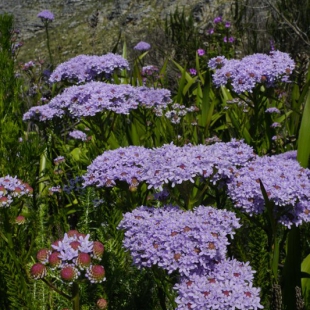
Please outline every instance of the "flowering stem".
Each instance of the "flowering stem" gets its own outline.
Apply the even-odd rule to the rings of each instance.
[[[53,70],[53,60],[50,47],[50,41],[49,36],[48,25],[48,21],[45,21],[44,23],[46,34],[47,49],[48,49],[50,63],[52,67]]]
[[[73,308],[71,309],[76,310],[80,310],[80,303],[79,288],[78,284],[75,282],[74,281],[72,288],[72,304]]]
[[[45,279],[44,278],[40,279],[56,292],[65,298],[69,300],[73,299],[70,297],[72,296],[70,296],[66,294],[61,291],[51,283]]]

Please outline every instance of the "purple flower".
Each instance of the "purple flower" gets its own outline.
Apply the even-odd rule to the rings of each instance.
[[[191,75],[197,75],[197,70],[193,68],[190,68],[189,71]]]
[[[151,47],[151,45],[150,44],[143,41],[140,41],[134,48],[134,50],[141,51],[146,51],[150,49]]]
[[[220,59],[223,56],[216,57],[211,59],[208,64],[210,69],[217,69],[213,75],[213,83],[217,86],[225,85],[229,83],[234,91],[239,94],[245,92],[252,92],[254,88],[258,85],[264,84],[268,87],[274,86],[276,83],[283,82],[288,82],[289,75],[291,74],[295,66],[294,61],[290,58],[288,54],[277,51],[272,51],[270,55],[262,54],[255,54],[247,56],[240,60],[231,59],[233,60]]]
[[[271,107],[267,109],[266,108],[265,113],[273,113],[280,114],[281,113],[279,109],[275,107]]]
[[[69,133],[69,135],[70,137],[75,139],[78,140],[86,141],[87,139],[87,135],[83,132],[79,130],[75,130]]]
[[[208,30],[208,34],[210,35],[214,33],[214,28],[212,28]]]
[[[131,110],[139,108],[153,109],[156,115],[166,108],[172,101],[170,97],[170,91],[163,89],[157,89],[145,87],[134,87],[130,85],[124,84],[119,85],[100,82],[91,82],[84,85],[68,87],[60,94],[53,98],[48,104],[40,106],[32,107],[28,112],[24,114],[23,120],[32,120],[45,121],[66,116],[70,117],[74,119],[89,116],[93,116],[98,113],[109,111],[119,114],[129,114]]]
[[[287,152],[275,155],[272,157],[279,158],[286,160],[286,159],[297,160],[297,150],[290,150],[292,151],[287,151]]]
[[[54,14],[48,10],[44,10],[40,12],[37,16],[39,18],[40,18],[45,21],[53,21],[54,19]]]
[[[233,259],[229,259],[218,262],[210,271],[197,271],[188,276],[182,276],[179,282],[174,287],[178,294],[176,301],[178,305],[177,310],[200,309],[217,309],[221,310],[234,309],[253,309],[251,310],[264,309],[260,302],[260,296],[259,298],[260,289],[253,287],[253,276],[254,272],[251,268],[248,263],[243,263]]]
[[[225,28],[230,28],[231,27],[231,23],[227,21],[226,23],[225,21]]]
[[[211,207],[200,206],[191,211],[184,211],[176,207],[170,206],[166,206],[162,208],[153,208],[141,206],[130,213],[127,212],[117,228],[125,230],[125,237],[123,243],[124,247],[131,252],[134,263],[137,267],[149,267],[156,265],[166,270],[170,273],[177,270],[184,275],[189,275],[190,271],[200,268],[209,269],[215,262],[225,258],[228,241],[226,236],[234,234],[233,230],[240,227],[239,222],[234,213],[224,210],[218,210]]]
[[[146,182],[149,188],[159,189],[162,190],[164,184],[170,183],[172,187],[185,181],[189,181],[193,183],[195,178],[208,179],[214,184],[220,180],[224,181],[230,178],[234,173],[237,168],[246,165],[254,156],[253,149],[241,141],[232,140],[231,142],[225,143],[217,143],[210,145],[200,145],[194,146],[189,144],[182,147],[179,147],[172,144],[168,144],[158,148],[150,149],[134,146],[108,151],[97,157],[87,169],[87,173],[84,177],[84,185],[89,186],[94,185],[98,187],[111,186],[116,186],[116,181],[125,181],[131,186],[136,186],[141,182]]]
[[[111,53],[101,56],[91,55],[80,55],[73,58],[57,66],[50,76],[49,81],[53,83],[61,81],[66,81],[73,82],[78,84],[99,79],[103,77],[109,78],[112,73],[116,70],[121,70],[125,69],[129,70],[129,63],[122,56]]]
[[[198,55],[201,56],[205,55],[205,50],[203,49],[198,49],[197,52]]]
[[[222,18],[223,17],[219,16],[217,17],[212,21],[216,24],[217,24],[221,22],[222,22]]]
[[[273,128],[277,128],[281,127],[281,124],[277,122],[274,122],[273,125],[272,123],[270,127]]]
[[[299,225],[304,221],[310,222],[310,171],[301,167],[296,160],[284,159],[278,156],[269,157],[265,156],[263,157],[258,157],[247,166],[240,169],[237,172],[228,184],[228,194],[234,202],[236,207],[240,208],[251,215],[256,214],[261,214],[265,209],[265,203],[259,181],[261,181],[267,193],[269,200],[274,204],[274,215],[276,220],[289,228],[292,224]]]

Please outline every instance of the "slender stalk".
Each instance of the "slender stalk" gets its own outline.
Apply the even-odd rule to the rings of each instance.
[[[54,66],[53,61],[50,45],[50,40],[48,26],[49,22],[47,21],[44,22],[44,23],[46,34],[47,49],[48,49],[50,63],[52,67],[52,70]]]
[[[71,309],[76,310],[80,310],[80,300],[79,289],[79,285],[75,282],[74,281],[72,288],[72,304],[73,308]]]

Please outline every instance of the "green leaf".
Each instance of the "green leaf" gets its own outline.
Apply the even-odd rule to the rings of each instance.
[[[308,88],[308,91],[306,96],[305,99],[306,100],[302,118],[300,130],[299,132],[298,143],[297,159],[301,165],[301,166],[305,167],[309,167],[310,149],[310,88]]]

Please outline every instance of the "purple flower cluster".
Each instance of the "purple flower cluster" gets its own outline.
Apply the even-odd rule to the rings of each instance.
[[[13,203],[16,198],[19,198],[23,196],[31,196],[33,191],[33,190],[29,185],[29,184],[23,182],[15,177],[12,177],[8,175],[9,176],[1,177],[0,180],[0,208],[3,207],[8,207]]]
[[[84,185],[89,186],[94,185],[98,187],[109,186],[115,186],[117,181],[125,181],[131,186],[136,186],[143,181],[147,183],[149,188],[162,189],[164,184],[169,183],[174,186],[188,180],[194,182],[194,177],[210,178],[211,182],[215,183],[220,180],[225,180],[232,176],[237,167],[245,166],[254,156],[252,148],[241,141],[232,140],[231,142],[225,143],[217,143],[210,145],[199,145],[195,146],[190,144],[180,147],[170,144],[158,148],[150,149],[132,146],[104,152],[102,155],[98,156],[88,168],[84,180]]]
[[[254,309],[264,309],[260,302],[260,296],[259,298],[260,289],[252,286],[253,276],[254,272],[248,264],[240,262],[234,259],[229,259],[218,262],[210,272],[197,272],[190,275],[181,277],[180,282],[173,287],[178,293],[176,300],[178,306],[175,310],[204,309],[217,309],[221,310],[234,309]]]
[[[143,41],[140,41],[134,48],[134,50],[141,51],[148,51],[151,47],[152,46],[148,43]]]
[[[191,211],[185,211],[173,206],[166,206],[162,208],[153,208],[142,206],[129,213],[127,212],[117,228],[125,230],[124,247],[131,252],[134,264],[139,268],[157,266],[171,272],[178,271],[181,276],[179,282],[173,287],[178,293],[176,300],[179,310],[198,309],[256,309],[261,308],[259,294],[260,290],[252,286],[254,272],[247,263],[242,263],[235,260],[226,259],[226,247],[229,243],[226,235],[233,235],[235,229],[240,227],[239,221],[233,212],[225,210],[220,210],[210,207],[200,206]]]
[[[98,78],[105,77],[109,77],[114,71],[118,69],[120,70],[125,69],[129,70],[129,65],[128,61],[121,56],[112,53],[108,53],[108,54],[100,56],[94,55],[79,55],[57,66],[50,76],[49,81],[53,83],[61,81],[67,81],[75,83],[80,83],[92,81]]]
[[[84,116],[93,116],[97,113],[108,111],[112,111],[118,114],[129,114],[131,110],[141,107],[154,110],[156,114],[167,107],[172,101],[170,97],[170,91],[165,89],[157,89],[145,87],[135,87],[125,84],[119,85],[109,84],[101,82],[91,82],[84,85],[70,87],[65,89],[64,92],[56,96],[46,105],[32,107],[29,111],[24,114],[23,121],[32,120],[45,121],[62,117],[66,115],[72,118],[80,118]]]
[[[44,10],[40,12],[37,16],[39,18],[41,18],[41,20],[46,21],[53,21],[54,19],[54,14],[48,10]]]
[[[91,283],[99,283],[105,280],[105,272],[103,266],[98,265],[96,261],[100,261],[104,251],[104,245],[98,241],[90,241],[90,235],[82,234],[75,230],[71,230],[60,240],[58,240],[52,244],[51,249],[41,249],[37,254],[38,263],[34,264],[29,272],[34,279],[39,279],[44,277],[48,274],[56,277],[60,277],[64,283],[71,283],[78,279],[83,274]]]
[[[215,261],[220,261],[224,259],[226,254],[226,247],[228,244],[227,234],[233,235],[233,229],[241,227],[234,213],[224,210],[218,210],[211,207],[200,206],[191,211],[185,211],[173,206],[166,206],[162,208],[153,208],[141,206],[130,213],[126,213],[123,218],[118,227],[125,230],[125,237],[123,243],[124,247],[131,252],[134,264],[139,267],[149,267],[156,265],[166,270],[170,273],[177,270],[183,275],[189,275],[191,271],[201,268],[208,270],[212,267]]]
[[[240,60],[227,60],[224,56],[219,56],[211,59],[208,64],[209,68],[216,70],[213,76],[213,82],[218,87],[222,85],[230,84],[235,92],[239,94],[245,92],[252,92],[256,85],[264,84],[268,87],[273,86],[278,82],[288,82],[289,77],[295,67],[295,64],[288,54],[278,51],[271,51],[270,55],[264,54],[255,54],[247,56]]]
[[[87,135],[83,132],[79,130],[73,130],[75,131],[71,131],[69,134],[70,137],[74,139],[79,140],[86,141],[87,139]]]
[[[263,157],[258,157],[247,166],[240,169],[237,172],[228,184],[228,194],[235,203],[235,206],[240,208],[251,215],[256,214],[261,214],[265,209],[265,201],[260,186],[260,180],[266,191],[268,198],[273,204],[274,215],[278,222],[288,227],[294,224],[297,225],[301,224],[303,221],[310,222],[310,171],[301,167],[297,161],[276,156],[270,157],[265,156]]]

